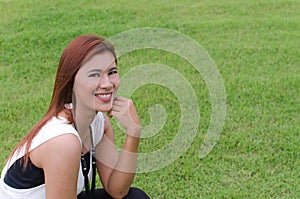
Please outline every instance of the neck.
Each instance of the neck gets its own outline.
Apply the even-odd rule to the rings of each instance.
[[[77,106],[75,110],[74,116],[74,120],[76,127],[78,133],[80,137],[85,148],[89,149],[91,144],[90,139],[90,131],[89,127],[92,122],[93,121],[96,114],[96,112],[94,111],[82,110],[81,106]]]

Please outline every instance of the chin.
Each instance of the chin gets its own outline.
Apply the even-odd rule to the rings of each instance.
[[[102,107],[98,107],[96,110],[99,112],[107,112],[111,111],[112,107],[113,106],[100,106]]]

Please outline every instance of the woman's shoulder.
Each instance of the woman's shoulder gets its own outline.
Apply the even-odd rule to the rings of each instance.
[[[63,134],[59,136],[54,137],[41,144],[33,150],[30,153],[30,158],[34,164],[35,165],[41,168],[45,169],[46,163],[49,164],[56,164],[55,162],[56,160],[58,163],[65,162],[61,160],[65,160],[66,164],[71,163],[77,159],[76,156],[80,157],[80,154],[82,146],[80,141],[79,141],[75,135],[68,133],[67,134]]]
[[[71,132],[76,132],[77,134],[77,132],[73,126],[69,122],[66,118],[60,116],[58,117],[54,117],[47,122],[42,128],[41,131],[45,130],[49,130],[50,128],[50,130],[54,129],[58,131],[62,131],[66,129],[73,131]]]
[[[46,142],[50,140],[59,136],[64,135],[72,134],[76,136],[79,140],[81,142],[80,138],[77,131],[76,130],[72,125],[68,123],[67,119],[62,117],[54,117],[46,123],[41,129],[35,137],[32,142],[31,149],[33,149],[40,145],[41,144]]]

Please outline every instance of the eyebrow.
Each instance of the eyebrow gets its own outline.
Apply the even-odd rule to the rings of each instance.
[[[112,68],[108,70],[110,71],[119,69],[116,67],[112,67]]]
[[[88,71],[89,73],[94,72],[104,72],[100,69],[92,69]]]
[[[103,72],[103,70],[99,69],[93,69],[89,70],[89,72]],[[116,70],[117,70],[117,67],[113,67],[109,69],[109,71]]]

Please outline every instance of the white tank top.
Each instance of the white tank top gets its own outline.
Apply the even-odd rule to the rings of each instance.
[[[0,199],[42,199],[46,198],[45,188],[45,184],[39,185],[39,186],[27,189],[17,189],[9,186],[4,182],[4,178],[8,169],[9,169],[14,162],[25,155],[25,146],[18,154],[14,154],[11,159],[11,160],[7,162],[3,169],[1,174],[0,185]],[[62,117],[54,117],[46,123],[34,138],[31,145],[29,151],[31,151],[45,142],[60,135],[67,134],[71,133],[77,136],[80,142],[81,142],[78,132],[74,129],[72,125],[68,123],[67,119]],[[94,119],[91,125],[93,135],[94,147],[101,141],[104,131],[104,119],[103,115],[100,111]],[[77,187],[77,195],[81,192],[84,186],[84,177],[82,173],[81,164],[80,164]],[[92,169],[90,169],[89,178],[91,178],[92,174]],[[90,165],[92,162],[90,160]],[[90,168],[92,168],[91,164]]]

